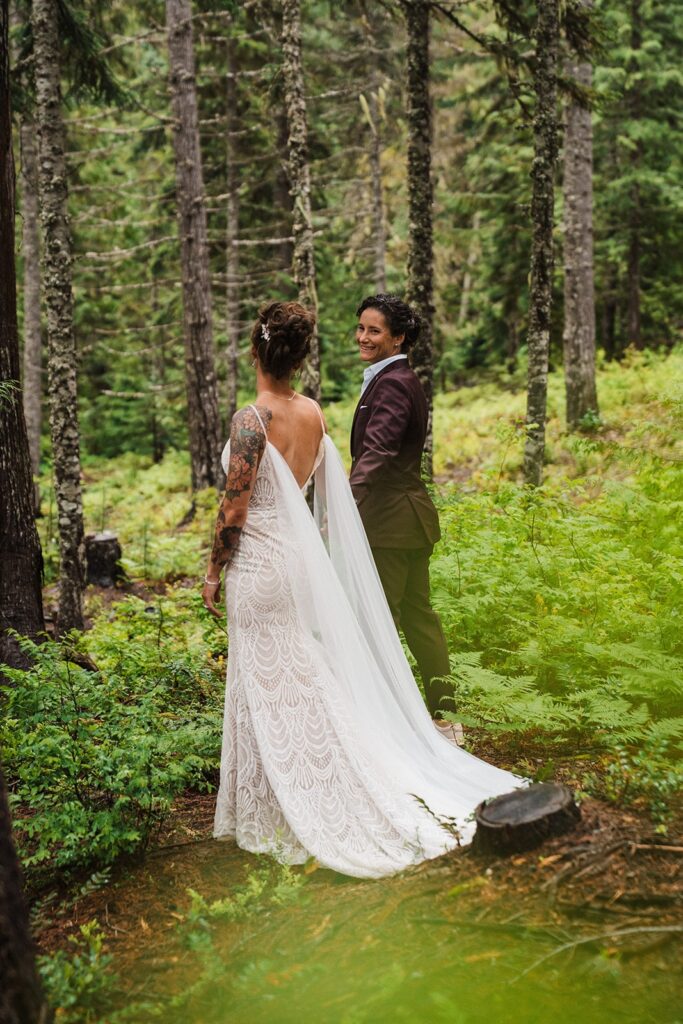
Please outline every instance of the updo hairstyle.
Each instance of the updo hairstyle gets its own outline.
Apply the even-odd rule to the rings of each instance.
[[[366,297],[359,306],[356,314],[358,318],[366,309],[375,309],[383,314],[393,337],[404,335],[401,351],[405,353],[413,346],[418,339],[423,323],[422,318],[412,307],[395,295],[382,293]]]
[[[252,345],[263,370],[278,380],[287,378],[298,368],[310,351],[312,337],[316,321],[315,314],[297,302],[271,302],[261,308],[251,334]]]

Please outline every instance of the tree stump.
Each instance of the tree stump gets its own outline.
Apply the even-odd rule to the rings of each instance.
[[[87,582],[103,587],[113,587],[116,581],[125,578],[125,573],[120,563],[122,552],[117,536],[108,530],[101,533],[86,535],[85,544],[87,571]]]
[[[531,785],[482,803],[476,808],[475,815],[477,826],[473,846],[478,852],[504,855],[533,849],[549,837],[563,834],[571,829],[580,818],[580,811],[574,800],[573,792],[565,785],[541,783]]]

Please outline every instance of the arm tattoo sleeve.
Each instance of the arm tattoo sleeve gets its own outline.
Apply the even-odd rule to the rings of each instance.
[[[261,456],[265,448],[266,437],[252,408],[246,408],[238,412],[233,419],[230,440],[230,459],[228,468],[225,493],[218,513],[211,561],[218,569],[228,566],[238,545],[248,505]],[[268,425],[273,415],[265,407],[259,406],[259,413],[264,424]],[[234,523],[235,518],[242,523]]]

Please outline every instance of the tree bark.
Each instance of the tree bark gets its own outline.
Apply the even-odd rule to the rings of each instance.
[[[169,56],[169,77],[174,125],[173,139],[176,175],[178,222],[181,252],[181,267],[184,320],[185,370],[188,411],[189,440],[193,489],[222,486],[223,474],[220,462],[221,441],[212,324],[212,311],[206,213],[199,131],[190,0],[166,0],[166,16]]]
[[[11,822],[3,773],[0,767],[0,979],[0,1023],[5,1024],[49,1024],[54,1018],[45,1001],[36,967],[34,946],[30,931],[28,911],[22,889],[21,872],[12,836]],[[7,1],[0,0],[0,12]]]
[[[418,341],[412,351],[412,365],[423,386],[428,403],[429,421],[424,460],[425,473],[431,480],[433,469],[433,442],[432,427],[434,359],[433,350],[433,226],[432,222],[433,188],[431,164],[432,116],[430,93],[430,0],[401,0],[407,27],[407,92],[408,150],[409,236],[407,299],[421,313],[423,327]]]
[[[595,313],[593,259],[592,186],[592,119],[591,110],[569,97],[565,107],[564,162],[564,332],[563,338],[566,400],[566,422],[570,430],[577,430],[583,417],[590,413],[598,414],[598,405],[595,374]],[[583,88],[590,89],[592,78],[591,64],[587,62],[571,61],[567,68],[568,74]]]
[[[278,164],[274,188],[274,197],[276,206],[282,213],[282,220],[289,225],[292,221],[293,216],[292,201],[292,193],[289,172],[288,145],[288,128],[287,117],[283,97],[277,95],[274,99],[275,105],[275,125],[277,137],[277,149],[282,158],[278,160]],[[292,272],[294,253],[293,243],[289,240],[284,240],[278,245],[279,265],[282,271],[289,276]],[[290,233],[285,229],[282,233],[283,240]]]
[[[226,344],[227,388],[227,423],[228,427],[237,408],[238,365],[238,349],[240,321],[239,255],[237,242],[239,235],[239,177],[236,159],[236,154],[239,124],[237,113],[237,67],[234,42],[230,37],[226,41],[226,90],[225,94],[227,114],[226,153],[227,202],[226,207]]]
[[[19,395],[19,351],[16,302],[15,231],[15,181],[9,87],[8,10],[7,0],[2,0],[0,7],[0,237],[2,241],[0,248],[0,381],[5,387],[0,395],[0,569],[0,662],[15,667],[26,667],[26,660],[14,639],[7,634],[10,629],[34,638],[44,630],[41,587],[42,577],[42,554],[33,514],[33,487],[25,419]]]
[[[474,810],[477,827],[473,843],[473,850],[478,853],[505,855],[534,849],[548,838],[564,834],[574,828],[582,815],[568,786],[554,783],[536,783],[482,803]]]
[[[627,262],[627,306],[626,329],[627,343],[639,349],[644,348],[641,327],[641,291],[640,268],[641,246],[640,236],[641,230],[641,209],[640,192],[637,177],[642,158],[642,143],[638,138],[631,155],[632,174],[634,179],[629,207],[629,238]],[[631,49],[638,52],[642,46],[642,23],[641,0],[631,0]],[[627,99],[628,114],[635,122],[642,117],[641,89],[637,77],[631,86]],[[632,74],[637,73],[639,66],[637,58],[631,58],[629,70]]]
[[[472,222],[472,231],[462,286],[460,304],[457,322],[458,329],[464,328],[468,317],[473,277],[473,271],[480,253],[480,246],[479,233],[481,222],[481,212],[476,210]]]
[[[386,293],[386,237],[381,164],[382,141],[380,120],[379,85],[375,77],[368,103],[371,121],[370,162],[372,197],[372,227],[374,262],[374,281],[376,293]]]
[[[301,21],[300,0],[282,0],[282,48],[284,92],[288,131],[287,141],[290,185],[293,204],[293,234],[294,238],[293,273],[299,292],[299,301],[318,315],[318,303],[315,268],[311,199],[310,168],[308,158],[308,134],[301,47]],[[316,400],[320,400],[320,359],[318,333],[316,325],[309,356],[302,370],[303,392]]]
[[[531,173],[532,183],[531,215],[532,219],[532,241],[528,341],[528,375],[525,448],[524,455],[524,477],[527,484],[538,486],[542,480],[544,460],[548,364],[553,262],[554,182],[557,159],[557,71],[559,28],[558,0],[537,0],[537,20],[535,33],[534,88],[536,97],[533,129],[534,139],[534,155]]]
[[[39,150],[39,182],[43,245],[43,282],[48,322],[48,388],[56,497],[58,514],[60,554],[60,587],[57,629],[59,633],[83,628],[84,548],[80,453],[77,398],[77,359],[73,327],[72,264],[71,236],[67,206],[68,191],[65,155],[65,132],[61,106],[58,7],[56,0],[33,0],[32,13]]]
[[[38,166],[36,142],[36,124],[23,117],[20,130],[21,176],[21,207],[23,223],[22,244],[24,308],[23,395],[24,412],[26,420],[31,466],[34,478],[39,475],[42,414],[42,359],[40,281],[40,248],[38,194]],[[37,480],[34,485],[34,512],[40,512],[40,490]]]

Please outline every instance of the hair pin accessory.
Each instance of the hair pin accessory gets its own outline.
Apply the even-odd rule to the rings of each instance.
[[[266,341],[266,342],[270,341],[270,332],[267,325],[264,323],[261,327],[261,333],[262,339]]]

